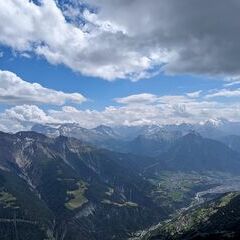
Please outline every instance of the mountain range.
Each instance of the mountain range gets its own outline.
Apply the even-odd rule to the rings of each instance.
[[[55,222],[57,231],[52,233],[55,237],[59,232],[66,234],[66,239],[111,239],[120,239],[128,233],[137,229],[165,216],[164,210],[157,206],[148,195],[152,188],[150,184],[139,176],[138,172],[132,168],[132,161],[141,161],[135,157],[99,149],[86,145],[77,139],[61,136],[54,138],[49,138],[41,134],[33,132],[20,132],[15,134],[0,133],[0,176],[3,180],[2,184],[0,202],[2,211],[7,213],[8,217],[15,214],[20,217],[33,222],[38,218],[37,225],[43,235],[49,232],[49,225]]]
[[[139,155],[155,157],[168,150],[171,145],[179,138],[190,133],[194,132],[198,133],[205,138],[216,140],[224,143],[234,150],[238,152],[239,140],[236,140],[240,134],[240,122],[231,122],[224,119],[218,119],[214,120],[212,119],[203,123],[195,124],[165,125],[154,125],[132,126],[116,126],[112,127],[101,125],[92,129],[86,129],[75,123],[63,124],[54,124],[44,125],[38,124],[33,126],[31,130],[37,132],[41,133],[50,137],[62,136],[73,137],[97,147],[98,148],[104,148],[119,152],[139,154]]]
[[[199,125],[183,124],[179,125],[128,127],[110,127],[102,125],[92,129],[86,129],[76,124],[50,125],[34,125],[32,131],[13,133],[0,132],[0,237],[6,235],[10,239],[17,239],[56,240],[101,240],[124,240],[132,237],[137,232],[169,218],[180,207],[187,207],[191,199],[197,191],[221,184],[221,174],[232,177],[240,175],[240,165],[239,140],[240,136],[236,130],[234,136],[230,130],[232,126],[236,127],[237,123],[230,123],[225,121],[209,122]],[[179,173],[179,177],[175,180],[171,176]],[[211,179],[205,175],[211,171]],[[217,182],[212,176],[220,176]],[[174,184],[170,181],[180,181]]]

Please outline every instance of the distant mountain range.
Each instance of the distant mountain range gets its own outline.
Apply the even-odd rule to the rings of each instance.
[[[202,136],[197,133],[192,132],[178,139],[169,149],[166,153],[161,156],[165,162],[169,169],[173,170],[192,171],[226,171],[238,174],[240,171],[240,155],[229,147],[218,141],[202,137]]]
[[[158,165],[161,171],[163,166],[171,170],[196,171],[204,171],[208,170],[223,171],[228,171],[238,173],[240,168],[239,164],[240,160],[239,152],[240,146],[240,136],[234,135],[228,135],[232,126],[236,127],[238,123],[234,123],[224,120],[220,121],[209,121],[204,124],[194,125],[187,124],[177,125],[156,126],[128,127],[123,127],[124,131],[119,127],[115,129],[103,125],[93,129],[86,129],[74,124],[61,125],[54,128],[53,127],[38,125],[34,126],[32,130],[38,131],[51,137],[62,136],[74,137],[81,140],[84,144],[90,144],[99,148],[103,148],[118,152],[135,154],[135,155],[151,157],[157,160],[152,160],[154,171],[158,171]],[[151,171],[150,164],[145,163],[149,168],[148,172]],[[227,134],[225,136],[223,132]]]
[[[31,130],[37,132],[41,133],[50,137],[56,137],[62,135],[60,136],[74,137],[85,142],[89,142],[97,144],[106,141],[110,139],[117,139],[121,137],[111,128],[107,126],[101,125],[97,127],[92,129],[88,129],[84,128],[77,124],[71,123],[73,124],[52,125],[51,126],[38,124],[33,126]]]
[[[120,126],[110,127],[102,125],[92,129],[83,128],[77,124],[42,125],[38,124],[33,126],[32,131],[38,132],[51,137],[61,136],[74,137],[84,142],[95,146],[98,148],[104,148],[115,151],[127,153],[132,153],[145,156],[155,157],[167,151],[174,142],[179,138],[193,132],[199,133],[203,137],[220,141],[227,145],[234,150],[239,151],[240,147],[239,142],[240,144],[240,122],[231,122],[223,119],[217,120],[210,120],[203,123],[197,124],[164,125],[160,126],[156,125],[132,126]]]

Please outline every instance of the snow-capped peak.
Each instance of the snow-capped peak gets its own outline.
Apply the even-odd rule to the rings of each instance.
[[[207,121],[203,122],[200,123],[200,125],[212,126],[217,127],[218,127],[226,123],[228,123],[228,120],[221,118],[216,118],[214,119],[208,119]]]

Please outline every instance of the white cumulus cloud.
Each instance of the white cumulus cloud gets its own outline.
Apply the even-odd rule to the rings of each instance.
[[[5,131],[13,131],[28,130],[36,123],[40,123],[44,124],[51,123],[59,124],[64,123],[79,123],[82,127],[91,128],[101,124],[113,126],[114,125],[133,125],[156,124],[197,123],[205,121],[209,119],[218,118],[223,118],[234,121],[239,121],[240,115],[240,105],[238,101],[234,101],[229,103],[214,101],[210,99],[202,98],[193,98],[186,95],[173,95],[153,96],[158,100],[149,102],[149,100],[141,101],[125,101],[118,106],[109,106],[101,111],[86,109],[88,110],[83,110],[70,106],[64,106],[58,109],[52,109],[44,110],[34,105],[26,105],[16,106],[5,110],[4,112],[0,113],[0,130]],[[137,99],[137,97],[142,98],[141,93],[139,96],[135,95],[125,97],[125,99]]]
[[[126,97],[120,98],[116,98],[115,101],[122,104],[141,104],[152,103],[156,102],[158,98],[157,97],[157,96],[152,94],[146,93],[140,93],[142,94],[131,95]]]
[[[78,103],[82,103],[87,99],[79,93],[65,93],[61,91],[57,91],[52,89],[46,88],[37,83],[30,83],[23,80],[14,73],[8,71],[4,71],[0,70],[0,102],[10,104],[27,104],[31,103],[36,104],[43,104],[62,105],[67,102]]]
[[[206,95],[205,97],[208,98],[223,97],[240,97],[240,88],[232,90],[230,89],[222,89],[215,91],[212,93]]]
[[[237,78],[240,74],[240,48],[239,44],[240,35],[236,34],[239,30],[240,14],[239,16],[240,7],[239,0],[214,0],[210,1],[206,0],[197,1],[193,0],[151,0],[147,1],[143,0],[84,0],[89,7],[79,7],[80,1],[70,1],[62,6],[59,1],[49,0],[41,0],[38,5],[28,0],[9,0],[0,2],[0,44],[8,46],[26,56],[35,55],[41,56],[53,64],[63,64],[82,74],[112,80],[119,78],[128,78],[134,80],[151,77],[162,72],[170,74],[194,74]]]

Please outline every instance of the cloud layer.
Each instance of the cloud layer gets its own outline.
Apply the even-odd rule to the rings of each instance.
[[[232,90],[228,89],[224,89],[216,90],[206,95],[205,97],[209,99],[211,98],[222,97],[229,97],[227,98],[234,97],[240,97],[240,88]]]
[[[81,110],[70,105],[74,103],[81,103],[87,99],[79,93],[67,93],[46,88],[39,84],[26,82],[15,74],[7,71],[0,71],[0,103],[15,105],[0,112],[0,130],[9,131],[16,131],[29,129],[33,123],[59,123],[76,122],[85,127],[94,127],[100,124],[117,125],[165,124],[187,122],[197,122],[206,120],[210,118],[227,118],[231,120],[239,120],[240,114],[240,105],[236,98],[240,96],[239,82],[240,76],[240,18],[240,0],[200,0],[92,0],[78,1],[42,0],[38,1],[20,0],[0,1],[0,44],[8,47],[24,56],[41,56],[52,64],[63,64],[71,69],[84,75],[100,77],[110,81],[117,79],[129,79],[134,81],[161,73],[170,74],[190,74],[214,76],[222,77],[227,80],[223,89],[190,92],[180,95],[170,95],[160,96],[149,93],[136,94],[115,99],[115,106],[107,106],[103,111],[91,110]],[[50,105],[61,105],[53,110]],[[43,110],[39,105],[47,105]]]
[[[228,87],[224,84],[222,89],[215,89],[203,91],[188,92],[180,95],[164,95],[160,96],[149,93],[142,93],[113,99],[115,102],[115,106],[108,106],[102,111],[88,109],[84,110],[71,106],[71,103],[81,103],[87,99],[79,93],[66,93],[46,88],[36,83],[30,83],[23,80],[12,72],[0,70],[0,103],[5,103],[5,109],[0,114],[0,130],[13,132],[23,130],[29,130],[31,126],[37,123],[45,124],[52,123],[58,124],[65,123],[77,123],[84,127],[91,128],[101,124],[110,125],[129,125],[162,124],[195,123],[214,118],[226,118],[234,121],[238,121],[240,117],[240,105],[239,103],[240,89],[231,85]],[[10,108],[6,107],[8,105],[15,105]],[[44,105],[45,111],[39,106]],[[53,109],[51,105],[59,106]]]
[[[82,5],[76,0],[71,1],[62,5],[57,5],[54,0],[40,0],[41,4],[36,5],[33,1],[23,0],[0,1],[0,43],[24,54],[34,54],[42,56],[53,64],[63,64],[85,75],[100,77],[109,80],[113,80],[117,78],[128,78],[134,80],[151,76],[163,72],[170,74],[206,74],[212,76],[218,76],[237,77],[240,72],[240,37],[238,33],[240,25],[240,4],[238,0],[227,1],[223,0],[180,0],[151,0],[147,1],[143,0],[85,0],[87,5]]]
[[[77,123],[86,128],[91,128],[101,124],[110,125],[132,125],[169,124],[192,123],[198,123],[209,119],[224,118],[234,121],[239,121],[240,115],[240,106],[239,101],[225,103],[205,99],[205,97],[200,98],[199,96],[195,97],[186,95],[177,95],[173,96],[169,95],[161,96],[152,95],[146,93],[117,99],[116,101],[121,104],[118,106],[108,106],[103,111],[91,110],[81,110],[71,106],[64,106],[59,109],[54,109],[43,110],[35,105],[26,105],[16,106],[5,110],[4,112],[0,113],[0,130],[5,131],[12,131],[29,130],[32,125],[36,123],[40,123],[44,124],[51,123]]]
[[[0,103],[12,104],[14,105],[19,104],[43,104],[58,105],[62,105],[68,102],[77,103],[83,103],[86,99],[84,96],[78,93],[65,93],[61,91],[58,91],[46,88],[37,83],[30,83],[23,80],[14,73],[8,71],[4,71],[0,70]]]

